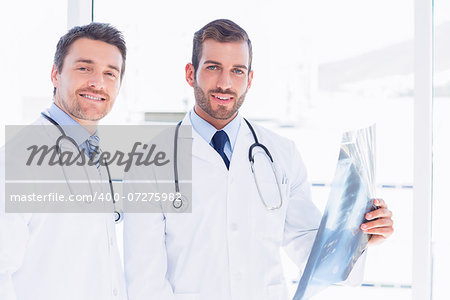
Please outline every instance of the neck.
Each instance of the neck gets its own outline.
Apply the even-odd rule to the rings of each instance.
[[[98,123],[98,121],[94,121],[82,119],[76,117],[66,110],[59,102],[55,100],[54,102],[56,106],[57,106],[63,111],[71,118],[83,127],[91,135],[93,135],[96,131]]]

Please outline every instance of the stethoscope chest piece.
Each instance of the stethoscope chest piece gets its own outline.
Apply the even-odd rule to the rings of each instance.
[[[114,211],[114,220],[116,224],[120,223],[123,219],[123,213],[118,211]]]
[[[175,210],[175,212],[185,212],[189,209],[190,205],[190,203],[187,197],[182,194],[180,195],[179,195],[172,201],[172,205]]]

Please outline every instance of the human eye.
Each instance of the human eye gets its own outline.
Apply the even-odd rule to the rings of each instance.
[[[88,72],[89,70],[89,68],[85,66],[77,66],[76,69],[77,70],[81,72]]]
[[[114,79],[118,76],[113,72],[106,72],[105,74],[109,77],[114,78]]]
[[[238,75],[241,75],[245,73],[243,70],[236,68],[232,70],[234,71],[233,72]]]
[[[214,65],[209,65],[211,66],[207,66],[206,69],[211,70],[217,70],[218,68],[218,66]]]

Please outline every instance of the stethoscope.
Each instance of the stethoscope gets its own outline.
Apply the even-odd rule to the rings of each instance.
[[[283,204],[283,198],[280,183],[278,178],[276,175],[276,171],[273,160],[272,156],[266,146],[260,143],[259,142],[255,131],[249,122],[249,121],[244,118],[244,120],[247,124],[253,136],[254,142],[249,148],[248,157],[250,163],[253,176],[258,192],[260,198],[262,203],[267,210],[275,210],[281,208]],[[267,204],[261,192],[261,187],[258,183],[255,173],[255,169],[254,164],[255,160],[254,151],[257,147],[263,150],[269,160],[272,170],[273,174],[275,178],[280,199],[278,204],[273,206]],[[174,180],[176,196],[172,206],[176,209],[181,209],[184,205],[188,204],[187,197],[183,195],[180,191],[178,173],[178,137],[179,129],[181,125],[182,121],[177,124],[175,131],[174,140]]]
[[[64,140],[68,141],[75,146],[78,151],[78,155],[82,155],[81,151],[76,141],[72,138],[66,135],[65,132],[59,124],[52,118],[41,111],[41,115],[47,120],[58,128],[62,135],[58,137],[55,144],[59,156],[61,153],[60,143]],[[105,160],[104,162],[107,172],[110,189],[111,197],[114,207],[114,215],[115,223],[119,223],[122,219],[122,213],[116,210],[116,204],[113,186],[109,168]],[[83,169],[87,179],[88,179],[89,188],[92,195],[94,194],[91,182],[85,166],[83,166]],[[67,179],[66,173],[63,167],[62,169],[65,177]],[[71,193],[74,194],[69,184],[68,186]]]

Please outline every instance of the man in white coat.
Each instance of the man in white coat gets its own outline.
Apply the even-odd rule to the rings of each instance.
[[[126,299],[125,284],[116,239],[113,210],[107,213],[15,213],[5,212],[5,177],[5,165],[12,164],[11,160],[5,161],[5,149],[1,152],[2,189],[0,199],[0,300],[87,300]],[[92,156],[92,150],[98,150],[96,131],[97,123],[110,111],[118,94],[124,72],[126,56],[126,46],[122,33],[108,24],[92,23],[88,25],[74,27],[61,37],[57,45],[51,77],[54,88],[54,102],[33,125],[42,129],[33,138],[37,140],[48,140],[51,146],[55,145],[61,133],[51,120],[63,128],[84,156]],[[95,164],[83,166],[89,180],[95,192],[109,192],[109,186],[99,182],[101,172],[105,174],[104,166],[100,166],[100,173]],[[27,174],[38,191],[43,185],[36,182],[40,174]],[[56,172],[61,172],[61,168],[57,165]],[[82,211],[88,206],[80,206]],[[58,183],[53,183],[55,190]]]
[[[248,153],[255,140],[250,128],[238,111],[253,80],[251,42],[244,30],[230,20],[216,20],[206,25],[194,35],[192,62],[186,65],[186,80],[194,90],[196,103],[194,109],[187,114],[181,124],[192,126],[192,213],[142,213],[126,214],[124,221],[125,269],[129,300],[168,299],[234,299],[287,299],[287,291],[280,258],[280,248],[284,247],[291,259],[300,267],[304,266],[310,252],[322,216],[312,202],[304,164],[293,142],[253,123],[257,138],[270,152],[276,167],[276,174],[280,181],[283,202],[277,196],[261,198],[252,173]],[[391,214],[382,200],[378,200],[379,209],[375,210],[368,219],[379,219],[364,224],[364,231],[374,235],[370,243],[375,243],[388,237],[392,232]],[[270,176],[260,182],[262,193],[277,185]],[[281,206],[277,209],[267,209]]]

